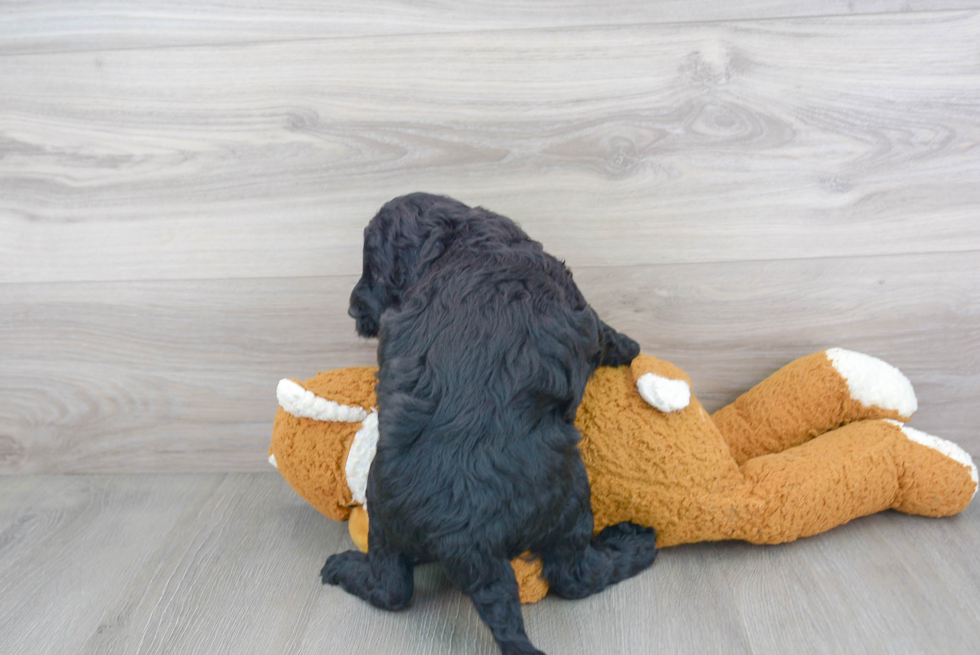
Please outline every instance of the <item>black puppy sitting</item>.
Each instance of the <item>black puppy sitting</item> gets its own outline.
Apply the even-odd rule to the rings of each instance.
[[[504,653],[538,653],[525,634],[516,581],[508,560],[527,550],[539,555],[552,592],[579,599],[633,575],[652,564],[656,554],[654,530],[627,523],[610,526],[594,538],[588,478],[577,447],[580,436],[573,423],[587,380],[597,365],[626,365],[640,352],[637,343],[604,324],[586,302],[566,268],[508,218],[443,197],[418,193],[391,200],[365,229],[363,276],[352,292],[350,310],[361,336],[380,336],[378,362],[379,439],[365,494],[370,508],[369,553],[350,551],[330,557],[322,570],[323,583],[335,584],[383,609],[404,609],[413,595],[413,565],[434,560],[441,562],[456,585],[468,595]]]

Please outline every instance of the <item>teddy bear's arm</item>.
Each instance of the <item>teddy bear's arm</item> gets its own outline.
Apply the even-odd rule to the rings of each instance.
[[[375,391],[377,367],[348,367],[319,373],[314,377],[304,382],[302,386],[315,395],[342,405],[358,407],[368,411],[377,406]]]
[[[910,381],[897,369],[874,357],[840,349],[832,349],[801,358],[785,366],[712,416],[738,464],[763,454],[780,452],[844,424],[861,419],[886,418],[907,421],[918,406]]]
[[[283,409],[294,416],[322,421],[356,422],[363,421],[368,415],[367,411],[361,407],[343,404],[321,397],[306,389],[296,382],[289,379],[281,379],[277,387],[277,400]]]

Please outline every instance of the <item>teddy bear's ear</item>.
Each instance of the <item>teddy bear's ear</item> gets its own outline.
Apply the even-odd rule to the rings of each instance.
[[[667,413],[678,411],[687,407],[690,403],[691,398],[690,385],[684,380],[667,378],[650,373],[645,373],[637,380],[636,384],[639,394],[646,402],[662,412]]]
[[[669,363],[647,355],[641,354],[634,359],[630,366],[640,396],[650,405],[663,412],[668,413],[678,411],[687,407],[691,401],[690,381],[686,374],[675,366]]]
[[[339,403],[319,396],[308,390],[295,381],[288,379],[281,379],[277,387],[277,399],[283,410],[296,417],[309,418],[321,421],[333,421],[351,423],[360,423],[368,416],[368,412],[363,408]]]

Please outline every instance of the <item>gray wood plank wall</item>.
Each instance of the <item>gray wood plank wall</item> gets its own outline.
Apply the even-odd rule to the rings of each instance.
[[[951,439],[980,456],[980,127],[980,1],[836,1],[605,3],[321,3],[296,0],[264,8],[245,2],[206,3],[157,2],[11,3],[0,12],[0,473],[263,471],[278,378],[373,361],[373,344],[356,339],[345,301],[359,270],[361,228],[385,199],[417,189],[443,193],[508,214],[571,266],[586,295],[610,323],[636,336],[647,351],[673,360],[693,374],[696,391],[712,410],[796,356],[836,344],[881,356],[906,371],[919,391],[921,412],[912,425]]]

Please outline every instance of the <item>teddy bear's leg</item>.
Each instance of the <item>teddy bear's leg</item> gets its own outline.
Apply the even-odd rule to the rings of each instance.
[[[510,563],[515,575],[519,589],[520,600],[521,604],[535,603],[544,598],[549,590],[547,582],[542,575],[543,568],[541,561],[530,552],[526,552],[519,556],[512,559]]]
[[[780,543],[823,532],[858,517],[892,508],[908,513],[932,516],[948,516],[964,510],[977,490],[977,473],[970,457],[955,444],[910,429],[895,421],[885,420],[857,421],[781,453],[765,455],[749,460],[741,468],[747,486],[740,507],[739,522],[732,537],[756,543]]]
[[[955,514],[965,509],[975,495],[978,488],[978,473],[970,455],[955,443],[920,431],[895,421],[887,421],[895,426],[908,440],[906,446],[916,465],[910,466],[907,461],[901,479],[902,493],[894,509],[905,513],[929,516],[947,516]],[[964,479],[964,471],[968,472],[972,485],[966,481],[957,487],[957,482]]]
[[[736,401],[713,414],[713,419],[729,445],[733,456],[739,465],[755,457],[770,453],[776,453],[803,443],[815,436],[856,420],[886,418],[907,421],[917,409],[917,401],[911,383],[898,369],[874,357],[836,348],[798,359],[784,367],[741,396]]]
[[[352,550],[330,556],[321,572],[323,584],[338,585],[346,591],[361,598],[382,609],[397,610],[407,607],[414,593],[413,562],[409,557],[388,545],[380,528],[371,523],[369,530],[369,548],[367,553]]]

